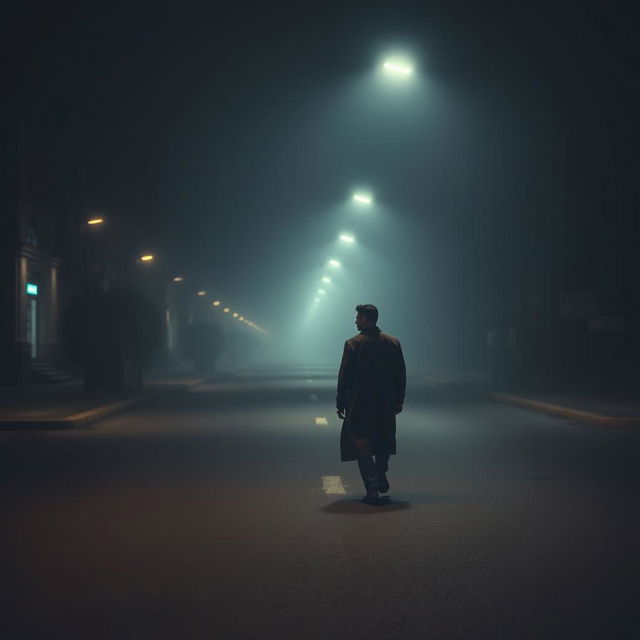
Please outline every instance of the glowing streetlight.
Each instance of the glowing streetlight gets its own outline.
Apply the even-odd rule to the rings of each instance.
[[[323,289],[319,289],[318,288],[317,293],[321,295],[326,295],[326,291]]]
[[[352,199],[356,202],[357,202],[361,204],[370,205],[372,202],[372,197],[368,195],[361,193],[354,193]]]
[[[85,296],[89,288],[88,265],[89,241],[90,232],[88,231],[88,227],[99,226],[104,223],[104,218],[96,216],[85,220],[81,228],[82,242],[82,285]]]
[[[332,282],[331,278],[330,278],[327,276],[323,276],[322,278],[322,282],[329,284]]]
[[[396,62],[387,61],[383,64],[383,68],[389,73],[396,75],[403,76],[407,76],[412,74],[413,70],[409,65],[404,64],[400,64]]]
[[[236,312],[235,311],[232,315],[233,318],[238,318],[239,314]]]
[[[201,297],[206,295],[206,291],[202,290],[200,291],[198,291],[197,294],[198,296],[202,296]]]
[[[339,240],[347,244],[352,244],[355,242],[355,238],[353,235],[344,233],[339,236]]]
[[[139,258],[140,261],[144,263],[152,262],[154,260],[154,256],[150,254],[146,255],[144,255]]]
[[[220,306],[221,302],[218,300],[216,300],[212,302],[212,306],[216,307]]]
[[[330,259],[328,263],[330,267],[337,268],[341,266],[341,264],[338,260],[332,259]]]
[[[244,317],[243,316],[239,316],[239,318],[237,318],[241,321],[244,321]]]
[[[223,310],[224,313],[228,313],[230,312],[230,308],[226,307]]]

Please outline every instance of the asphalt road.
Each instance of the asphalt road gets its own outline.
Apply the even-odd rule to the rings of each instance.
[[[340,463],[338,445],[339,423],[333,406],[335,379],[324,371],[281,373],[277,375],[249,375],[204,385],[99,422],[90,429],[64,432],[0,432],[1,594],[0,639],[66,639],[387,638],[640,638],[640,473],[640,431],[588,427],[412,381],[405,410],[398,419],[398,455],[391,459],[389,505],[375,508],[358,502],[363,492],[355,463]]]

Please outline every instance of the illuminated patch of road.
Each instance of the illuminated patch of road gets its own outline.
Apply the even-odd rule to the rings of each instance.
[[[343,484],[340,476],[322,476],[323,490],[325,494],[330,495],[346,495],[346,490]]]
[[[328,425],[328,421],[326,417],[315,417],[315,424],[317,425],[326,426]]]

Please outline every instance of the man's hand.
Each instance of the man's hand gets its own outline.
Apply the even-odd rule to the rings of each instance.
[[[339,418],[339,419],[344,420],[346,417],[346,409],[344,408],[342,408],[337,410],[337,414]]]
[[[395,414],[397,415],[403,411],[403,405],[401,404],[397,405],[396,404],[395,410]]]

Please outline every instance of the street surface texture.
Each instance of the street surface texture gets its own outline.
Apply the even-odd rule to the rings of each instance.
[[[356,464],[339,462],[339,422],[334,409],[335,371],[249,372],[161,399],[77,431],[0,432],[0,496],[2,508],[0,637],[4,640],[28,638],[76,639],[349,638],[640,638],[640,514],[639,493],[640,431],[585,426],[410,380],[405,411],[398,418],[398,455],[391,458],[389,505],[375,508],[359,502],[363,492]]]

